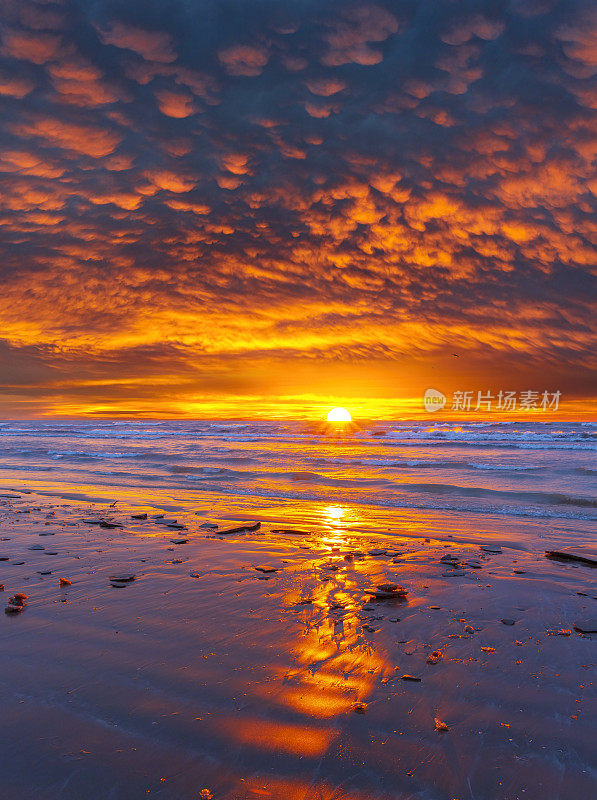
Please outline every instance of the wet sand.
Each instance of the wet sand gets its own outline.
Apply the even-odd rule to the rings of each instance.
[[[152,798],[187,800],[213,795],[216,799],[273,798],[287,800],[515,799],[574,800],[591,797],[596,777],[594,661],[597,635],[576,628],[594,628],[597,572],[588,564],[545,558],[557,535],[528,541],[523,549],[511,520],[512,536],[498,541],[479,538],[467,522],[460,535],[415,535],[411,529],[343,530],[309,528],[301,533],[288,532],[290,519],[262,521],[260,529],[223,535],[199,526],[207,521],[228,529],[239,522],[226,517],[224,505],[207,516],[131,506],[83,503],[3,490],[0,504],[0,580],[4,602],[19,592],[28,595],[23,612],[1,615],[0,698],[4,734],[0,760],[1,800]],[[371,600],[370,588],[390,582],[402,585],[409,592],[404,599]],[[131,513],[165,514],[166,520],[132,520]],[[102,518],[124,527],[104,528],[81,521]],[[502,553],[481,550],[481,542],[501,547]],[[130,574],[134,580],[117,583],[109,578]],[[167,527],[171,518],[184,528]]]

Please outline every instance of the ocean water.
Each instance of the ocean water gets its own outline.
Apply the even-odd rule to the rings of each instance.
[[[169,509],[211,511],[312,522],[343,519],[352,523],[385,524],[409,514],[477,515],[484,523],[532,519],[590,534],[597,519],[597,427],[594,423],[494,422],[448,422],[422,421],[367,424],[339,436],[327,427],[314,428],[303,422],[199,421],[12,421],[0,422],[0,487],[32,490],[61,497],[146,504]]]

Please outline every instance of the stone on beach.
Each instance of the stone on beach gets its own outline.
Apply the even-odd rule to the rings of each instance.
[[[261,525],[260,521],[255,523],[248,523],[243,525],[222,529],[217,529],[217,535],[225,535],[237,533],[241,533],[258,530]]]
[[[311,535],[311,532],[309,531],[298,529],[272,529],[272,534],[291,535],[306,536]]]
[[[113,529],[114,528],[122,528],[123,526],[122,524],[109,521],[104,519],[100,519],[99,525],[103,528]]]
[[[597,617],[595,618],[586,618],[576,622],[573,626],[575,630],[584,633],[597,633]]]
[[[427,658],[426,661],[429,664],[436,664],[441,660],[442,656],[441,650],[433,650]]]
[[[408,674],[405,674],[401,676],[401,680],[405,681],[416,682],[421,682],[422,678]]]
[[[555,550],[550,550],[546,551],[546,558],[576,561],[592,565],[597,567],[597,548],[589,546],[577,546],[575,547],[566,547]]]
[[[498,545],[493,545],[485,544],[487,545],[482,545],[481,544],[480,549],[486,552],[496,554],[500,554],[503,552],[501,547]]]
[[[134,574],[126,573],[122,573],[122,574],[110,576],[109,579],[110,581],[123,582],[130,582],[134,580],[136,576]]]
[[[408,591],[398,584],[390,583],[377,585],[374,590],[370,590],[367,592],[379,599],[390,598],[405,597],[408,593]]]
[[[280,569],[269,565],[261,565],[259,566],[254,566],[254,569],[261,572],[266,573],[272,573],[276,572]]]
[[[186,539],[175,539],[169,540],[174,544],[184,544],[188,543],[189,540],[185,538]]]
[[[131,519],[140,520],[147,520],[148,518],[148,514],[146,513],[141,513],[139,514],[133,514],[131,515]]]
[[[72,585],[72,583],[70,579],[60,577],[59,580],[59,586],[63,587]]]
[[[499,621],[501,621],[501,623],[507,626],[511,626],[515,625],[515,620],[506,618],[503,618]]]

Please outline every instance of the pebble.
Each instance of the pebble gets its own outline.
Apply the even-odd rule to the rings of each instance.
[[[109,580],[119,582],[129,582],[135,580],[135,575],[133,574],[124,573],[118,575],[110,576]]]
[[[60,577],[59,580],[59,586],[63,587],[64,586],[68,586],[72,585],[72,584],[71,580],[64,578]]]
[[[44,554],[49,555],[57,555],[58,553],[57,551],[43,550]]]
[[[174,544],[184,544],[188,543],[189,540],[187,539],[172,539],[174,540],[169,540]]]
[[[403,597],[409,592],[402,587],[403,586],[391,583],[377,585],[374,590],[370,590],[371,594],[380,599],[398,597]]]
[[[131,515],[131,519],[140,520],[147,520],[148,518],[148,514],[146,513],[142,513],[140,514],[135,514]]]
[[[481,545],[481,550],[482,550],[489,553],[495,553],[499,554],[503,552],[501,547],[496,545]]]
[[[263,565],[259,566],[255,566],[254,569],[261,572],[266,573],[274,573],[278,571],[278,570],[279,569],[269,565]]]
[[[515,625],[515,620],[506,618],[504,618],[500,620],[502,624],[509,626],[511,626]]]
[[[586,618],[575,623],[573,627],[577,631],[585,633],[597,633],[597,618]]]
[[[414,676],[409,674],[405,674],[401,676],[401,680],[415,682],[421,682],[422,678]]]
[[[363,703],[355,703],[352,709],[354,713],[357,713],[363,715],[366,713],[367,704]]]
[[[87,519],[82,519],[82,522],[86,524],[95,525],[100,525],[101,521],[99,518],[91,518]]]
[[[27,549],[34,551],[45,550],[45,547],[41,545],[34,545],[32,546]]]
[[[52,574],[52,571],[50,570],[40,570],[42,571],[38,571],[37,574],[42,575],[48,575]]]
[[[467,624],[464,628],[464,632],[468,634],[474,634],[475,632],[474,628],[472,626],[468,625]]]

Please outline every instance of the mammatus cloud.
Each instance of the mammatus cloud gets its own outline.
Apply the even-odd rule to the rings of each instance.
[[[439,1],[263,3],[249,6],[240,0],[181,2],[89,0],[7,0],[0,12],[0,222],[2,233],[0,336],[5,406],[11,413],[52,411],[106,413],[139,409],[180,413],[198,398],[265,397],[329,394],[375,398],[417,395],[431,383],[465,389],[513,382],[513,388],[558,389],[578,397],[595,390],[587,384],[595,350],[590,303],[595,262],[597,16],[593,4],[580,0],[445,3]]]

